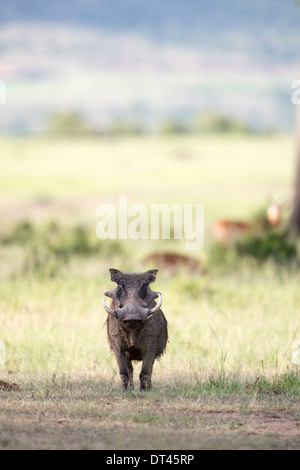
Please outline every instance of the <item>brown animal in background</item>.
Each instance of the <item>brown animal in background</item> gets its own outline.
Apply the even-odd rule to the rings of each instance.
[[[151,379],[154,360],[160,357],[165,351],[168,339],[167,322],[161,309],[162,299],[161,294],[154,292],[150,289],[149,284],[155,281],[158,270],[150,270],[143,274],[123,273],[116,269],[110,269],[111,281],[117,282],[117,288],[104,294],[112,299],[111,307],[107,306],[104,297],[103,305],[108,314],[107,321],[107,330],[109,343],[118,363],[121,381],[124,391],[129,387],[133,388],[133,370],[132,361],[142,361],[142,367],[140,375],[140,391],[151,389],[152,383]],[[158,304],[154,302],[158,296]]]
[[[247,221],[226,219],[217,221],[213,226],[212,230],[214,238],[218,241],[226,246],[230,246],[240,237],[252,230],[257,229],[262,231],[269,227],[278,227],[281,223],[281,219],[282,205],[273,203],[268,206],[266,213],[266,221],[263,225],[260,221],[253,222]]]
[[[214,225],[212,230],[214,238],[218,241],[226,246],[229,246],[236,241],[237,238],[243,235],[251,230],[252,226],[251,222],[232,220],[225,219],[217,221]]]
[[[200,274],[205,274],[205,269],[198,260],[192,257],[180,254],[167,252],[155,252],[148,255],[143,261],[144,264],[151,262],[155,263],[160,269],[168,270],[172,273],[178,272],[180,270],[186,268],[193,273]]]
[[[275,227],[279,226],[281,222],[281,218],[282,206],[278,205],[280,204],[273,203],[268,206],[266,214],[268,222],[269,222],[270,226]]]

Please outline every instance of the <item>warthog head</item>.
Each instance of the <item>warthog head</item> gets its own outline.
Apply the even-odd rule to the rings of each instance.
[[[148,285],[156,280],[157,270],[150,270],[143,274],[127,273],[123,273],[116,269],[110,269],[111,276],[111,280],[117,283],[117,288],[112,291],[105,292],[105,295],[112,299],[112,305],[108,307],[104,297],[103,304],[106,311],[121,321],[123,326],[130,329],[134,329],[140,326],[160,309],[162,303],[161,294],[153,292]],[[154,301],[158,296],[158,304]]]

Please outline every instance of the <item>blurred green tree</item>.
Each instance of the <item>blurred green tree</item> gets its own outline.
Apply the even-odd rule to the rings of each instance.
[[[106,133],[110,134],[111,135],[139,135],[144,133],[144,131],[142,127],[136,123],[128,121],[127,120],[118,118],[110,123],[106,128]]]
[[[52,136],[73,136],[90,136],[95,134],[95,130],[77,113],[73,111],[67,111],[65,112],[61,112],[54,114],[51,116],[46,130],[46,134]]]
[[[174,118],[167,118],[162,121],[162,122],[159,127],[158,131],[159,133],[164,135],[177,134],[183,134],[187,132],[188,132],[188,130],[184,124],[178,120]]]
[[[235,133],[246,134],[250,132],[249,127],[241,121],[225,116],[213,113],[205,113],[207,114],[197,115],[195,118],[193,126],[193,131],[197,133]]]

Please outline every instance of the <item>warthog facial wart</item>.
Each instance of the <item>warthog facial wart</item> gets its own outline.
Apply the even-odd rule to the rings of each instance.
[[[102,219],[97,223],[96,234],[100,240],[111,239],[130,239],[134,240],[141,239],[147,240],[148,239],[157,240],[161,237],[163,239],[186,239],[185,250],[199,250],[203,248],[204,244],[204,204],[175,204],[170,205],[164,204],[151,204],[150,211],[146,205],[138,203],[128,206],[127,196],[120,196],[118,209],[111,204],[102,204],[97,208],[96,215]]]
[[[116,269],[110,269],[111,281],[117,283],[117,289],[105,292],[105,296],[110,297],[112,301],[109,307],[104,297],[103,306],[108,314],[107,321],[107,333],[110,346],[115,355],[118,364],[123,390],[129,387],[133,388],[133,370],[132,361],[142,361],[142,366],[140,374],[140,390],[150,389],[152,385],[151,379],[154,360],[160,357],[165,351],[168,339],[167,322],[161,309],[162,301],[162,295],[151,290],[149,285],[156,280],[157,270],[153,269],[142,274],[130,273],[123,273]],[[156,304],[155,299],[158,299]]]

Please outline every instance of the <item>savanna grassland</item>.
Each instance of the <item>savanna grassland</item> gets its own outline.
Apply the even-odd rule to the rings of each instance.
[[[294,146],[292,137],[185,136],[86,139],[6,138],[0,139],[0,339],[6,345],[6,365],[0,365],[0,381],[17,385],[14,390],[0,389],[0,449],[300,449],[300,382],[298,366],[291,363],[292,343],[300,337],[300,270],[296,259],[280,264],[269,258],[263,263],[251,258],[215,250],[210,226],[219,218],[237,218],[249,220],[273,198],[290,199],[293,180]],[[205,207],[205,245],[202,251],[187,253],[198,259],[206,269],[204,276],[183,269],[173,274],[161,268],[153,289],[162,292],[164,312],[169,322],[169,341],[167,352],[154,366],[153,389],[145,394],[138,391],[139,363],[135,367],[135,391],[121,393],[116,361],[108,347],[105,322],[106,316],[101,304],[104,291],[111,287],[108,270],[110,266],[125,271],[139,271],[157,267],[143,263],[145,256],[154,251],[165,250],[186,253],[183,240],[100,240],[96,237],[97,205],[107,202],[117,205],[119,195],[127,195],[129,203],[203,203]]]

